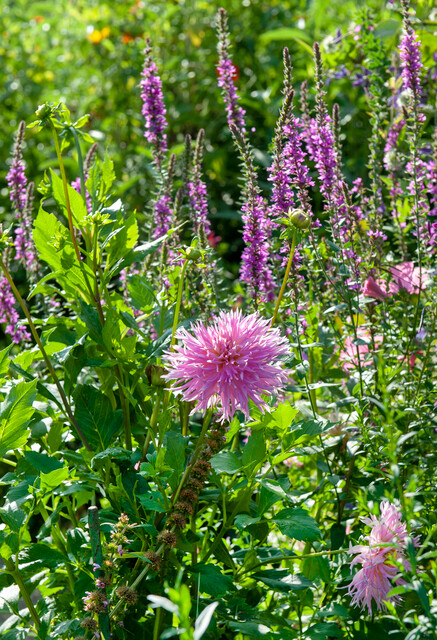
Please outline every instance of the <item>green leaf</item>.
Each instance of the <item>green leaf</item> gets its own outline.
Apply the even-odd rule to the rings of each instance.
[[[137,495],[137,499],[146,511],[153,511],[157,512],[162,513],[166,512],[162,495],[159,491],[149,491],[148,493],[142,494]]]
[[[207,564],[200,563],[191,567],[190,571],[194,574],[194,581],[199,591],[206,593],[214,597],[223,596],[230,591],[234,589],[233,579],[230,576],[224,575],[217,565]]]
[[[253,431],[243,449],[242,461],[244,466],[247,466],[251,464],[255,464],[263,460],[266,453],[266,447],[264,435],[264,430],[256,430],[258,431]]]
[[[300,574],[291,574],[289,570],[275,569],[259,572],[252,575],[253,578],[262,582],[267,586],[276,591],[283,592],[303,590],[314,586],[310,580]]]
[[[40,568],[38,567],[54,569],[60,564],[65,565],[65,558],[63,554],[56,549],[44,543],[41,542],[32,544],[31,546],[21,551],[19,555],[20,569],[28,571],[31,568]]]
[[[52,268],[53,276],[69,296],[76,297],[78,293],[82,297],[87,289],[82,271],[78,264],[69,231],[53,214],[47,213],[41,205],[34,225],[33,238],[40,257],[44,261]],[[84,261],[81,266],[88,274],[90,282],[94,276]]]
[[[155,292],[148,282],[143,276],[138,275],[134,275],[128,278],[128,288],[132,304],[135,308],[140,310],[144,313],[148,313],[152,310],[155,303]]]
[[[303,508],[289,508],[280,511],[272,520],[275,522],[281,532],[285,535],[293,539],[304,541],[311,541],[319,539],[321,534],[316,522]]]
[[[157,249],[164,241],[167,237],[167,233],[159,238],[148,243],[139,246],[127,252],[125,256],[116,262],[109,271],[105,278],[103,279],[103,283],[106,284],[121,271],[132,264],[138,262],[142,262],[145,257],[155,252]]]
[[[175,431],[168,431],[165,437],[164,444],[166,448],[164,463],[174,470],[169,479],[169,483],[172,489],[175,490],[179,482],[180,477],[185,467],[185,446],[186,448],[185,438],[179,433]]]
[[[50,492],[52,490],[56,488],[69,478],[70,474],[69,469],[65,467],[53,470],[48,473],[41,473],[41,480],[40,489],[42,493]]]
[[[29,433],[27,427],[34,412],[33,403],[36,396],[36,390],[37,380],[30,382],[21,382],[15,385],[8,394],[4,402],[0,404],[0,457],[2,457],[10,451],[22,447],[27,441]]]
[[[242,467],[242,463],[236,454],[231,452],[220,452],[212,457],[210,460],[213,470],[217,473],[226,473],[231,475],[235,473]]]
[[[117,234],[112,237],[105,247],[108,257],[108,265],[112,266],[116,261],[125,256],[128,251],[134,247],[138,237],[138,227],[135,214],[133,213],[125,219],[116,220],[119,226]],[[124,215],[120,211],[119,216]]]
[[[312,627],[307,631],[308,637],[314,640],[326,640],[326,638],[340,638],[344,637],[342,631],[336,623],[332,622],[327,623],[318,623]]]
[[[8,356],[9,352],[13,345],[11,344],[0,352],[0,377],[4,376],[8,372],[9,366],[9,360]]]
[[[87,210],[86,205],[80,193],[77,192],[74,188],[69,185],[67,185],[72,216],[75,226],[81,226],[85,217],[87,214]],[[68,219],[67,214],[66,204],[63,181],[51,168],[50,170],[50,178],[52,184],[53,196],[58,205],[62,207],[65,218]]]
[[[110,400],[101,391],[90,385],[78,385],[73,395],[76,403],[75,410],[75,418],[89,443],[96,451],[102,451],[107,449],[114,435],[121,429],[123,421],[123,414],[121,410],[113,410]]]

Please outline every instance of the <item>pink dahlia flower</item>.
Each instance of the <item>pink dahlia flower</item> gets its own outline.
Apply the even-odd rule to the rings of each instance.
[[[404,555],[406,540],[408,534],[406,525],[402,520],[402,516],[398,507],[387,500],[383,500],[380,506],[380,517],[371,514],[370,518],[362,518],[362,521],[372,527],[368,539],[368,545],[358,545],[350,548],[349,553],[357,554],[351,563],[351,567],[358,563],[362,564],[362,568],[357,572],[348,588],[348,593],[352,598],[352,604],[368,609],[369,615],[372,611],[372,600],[374,600],[378,610],[386,609],[385,601],[389,601],[395,604],[399,602],[399,596],[387,597],[393,586],[393,579],[399,572],[394,562],[401,562],[405,570],[409,571],[412,567]],[[395,585],[406,584],[400,577],[395,580]],[[417,536],[414,540],[415,547],[419,545]]]
[[[362,563],[362,569],[357,572],[348,588],[348,593],[352,598],[352,604],[363,608],[367,607],[370,616],[372,612],[372,599],[375,603],[378,610],[386,609],[384,601],[388,600],[388,594],[393,587],[392,580],[398,572],[397,567],[387,562],[386,553],[386,549],[382,548],[360,547],[363,551],[351,562],[351,566],[357,563]],[[400,600],[399,596],[389,598],[394,603]],[[358,548],[354,546],[350,551]]]
[[[281,368],[280,358],[289,354],[288,340],[280,335],[279,329],[270,327],[270,321],[261,317],[256,313],[244,317],[239,311],[223,312],[208,327],[199,322],[193,325],[193,334],[182,328],[177,331],[176,336],[181,344],[165,354],[164,365],[169,372],[163,378],[169,381],[174,380],[173,389],[185,402],[197,401],[196,410],[201,411],[219,405],[222,420],[231,420],[237,410],[241,410],[248,419],[250,399],[263,411],[267,406],[261,394],[271,395],[284,384],[288,373]]]

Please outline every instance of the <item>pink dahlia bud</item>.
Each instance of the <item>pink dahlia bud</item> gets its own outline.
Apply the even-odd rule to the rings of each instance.
[[[238,409],[249,418],[249,399],[263,411],[267,406],[261,395],[270,395],[277,391],[285,382],[288,373],[281,368],[280,359],[290,353],[287,339],[281,336],[278,329],[270,327],[270,321],[261,317],[256,313],[244,317],[239,311],[223,312],[207,327],[200,322],[193,326],[193,335],[181,327],[176,334],[176,338],[182,342],[173,352],[168,351],[165,355],[164,365],[169,371],[164,377],[167,381],[174,381],[173,390],[186,402],[197,401],[195,410],[200,412],[219,405],[222,421],[231,420]]]

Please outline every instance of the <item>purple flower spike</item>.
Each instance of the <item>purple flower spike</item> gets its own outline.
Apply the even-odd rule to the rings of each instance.
[[[11,167],[6,177],[7,182],[10,192],[10,199],[17,213],[19,214],[24,211],[26,204],[26,197],[27,179],[25,175],[25,168],[22,155],[22,148],[25,130],[25,121],[20,122],[20,123],[17,135]]]
[[[203,225],[204,233],[206,237],[212,232],[208,218],[207,189],[205,182],[202,179],[202,168],[201,164],[202,160],[203,150],[204,130],[201,129],[198,135],[193,162],[191,181],[187,184],[188,194],[191,210],[191,217],[195,233],[198,234],[200,225]]]
[[[251,400],[263,411],[267,406],[261,395],[271,395],[284,384],[288,373],[280,367],[280,359],[289,353],[288,340],[280,335],[279,329],[270,327],[270,320],[263,318],[256,313],[245,317],[238,311],[222,312],[208,328],[200,322],[193,325],[193,334],[182,328],[177,331],[176,336],[182,343],[172,352],[168,351],[165,355],[165,365],[169,372],[164,377],[167,381],[174,380],[174,392],[188,402],[197,401],[196,411],[203,411],[219,405],[222,421],[231,420],[238,409],[249,419],[249,400]]]
[[[401,62],[403,83],[404,89],[411,89],[416,103],[420,97],[421,92],[420,77],[420,73],[422,68],[421,53],[421,43],[417,36],[411,28],[407,26],[407,31],[402,38],[400,46],[400,56]]]
[[[143,101],[142,114],[145,119],[145,136],[148,141],[153,147],[155,164],[160,170],[162,162],[162,158],[167,149],[167,136],[165,132],[167,127],[166,112],[163,96],[161,79],[158,73],[158,68],[151,55],[150,39],[146,39],[145,59],[145,64],[142,72],[141,89],[141,97]]]
[[[236,68],[229,56],[229,49],[230,45],[227,24],[227,15],[224,9],[220,8],[218,14],[218,32],[219,42],[218,46],[219,58],[219,63],[217,67],[218,81],[218,85],[222,90],[222,94],[226,109],[228,122],[229,126],[234,125],[244,134],[246,133],[244,116],[245,112],[238,103],[239,97],[234,83],[234,79],[236,75]]]
[[[259,296],[260,292],[269,301],[274,300],[274,284],[269,264],[270,252],[270,223],[267,216],[266,204],[261,195],[248,199],[242,207],[242,215],[244,223],[243,236],[245,247],[242,256],[242,262],[240,272],[241,279],[246,283],[254,296]]]
[[[6,277],[2,276],[0,279],[0,323],[6,324],[5,333],[10,335],[13,343],[18,343],[30,340],[30,334],[24,326],[18,326],[19,316],[17,311],[15,308],[15,299]]]

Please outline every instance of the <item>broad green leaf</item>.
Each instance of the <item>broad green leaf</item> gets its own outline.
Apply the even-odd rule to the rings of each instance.
[[[163,513],[166,511],[161,493],[157,491],[150,491],[144,494],[137,495],[137,499],[146,511],[153,511]]]
[[[40,477],[41,481],[40,488],[41,492],[45,493],[54,489],[60,486],[63,482],[69,478],[70,474],[69,469],[65,467],[53,470],[48,473],[41,473]]]
[[[0,404],[0,457],[2,457],[10,451],[22,447],[27,441],[29,433],[27,427],[34,412],[33,403],[36,396],[36,390],[37,380],[30,382],[21,382],[15,385],[8,394],[4,402]]]
[[[9,352],[13,345],[11,344],[0,352],[0,377],[4,376],[8,372],[9,366],[9,358],[8,356]]]
[[[81,226],[85,217],[87,214],[87,210],[86,205],[80,193],[76,191],[73,187],[67,185],[71,211],[72,212],[72,216],[75,226]],[[68,219],[67,215],[66,202],[63,181],[51,168],[50,171],[50,175],[53,192],[53,196],[58,205],[62,206],[63,213],[66,219]]]
[[[222,473],[233,474],[239,470],[243,466],[240,460],[236,454],[231,452],[221,452],[213,456],[210,461],[212,467],[216,473]]]
[[[200,592],[203,592],[215,597],[223,596],[230,591],[234,589],[233,580],[230,576],[224,575],[217,565],[207,564],[200,563],[191,567],[190,571],[194,574],[193,578],[196,586]]]
[[[44,543],[41,542],[33,544],[19,553],[20,569],[29,571],[29,569],[46,568],[55,569],[59,564],[65,565],[65,556],[56,549]]]
[[[90,385],[78,385],[73,395],[76,403],[75,410],[75,418],[89,443],[96,451],[102,451],[107,449],[114,435],[121,429],[123,422],[123,415],[121,410],[113,411],[110,400],[100,391]]]
[[[275,522],[281,532],[285,535],[293,539],[304,541],[310,541],[319,539],[321,534],[316,522],[303,508],[289,508],[280,511],[272,520]]]
[[[279,592],[298,591],[313,587],[313,583],[301,574],[292,574],[289,570],[277,569],[271,569],[269,570],[259,572],[252,575],[253,578],[262,582],[274,590]]]
[[[118,225],[117,233],[107,242],[105,247],[107,255],[108,266],[112,266],[116,261],[124,257],[127,252],[135,246],[138,238],[138,227],[135,214],[133,213],[129,216],[123,219],[123,212],[119,212],[116,224]]]
[[[249,438],[247,443],[244,445],[242,459],[244,467],[245,466],[262,461],[265,455],[266,451],[266,446],[265,441],[264,434],[263,430],[256,430],[258,431],[253,431]]]

